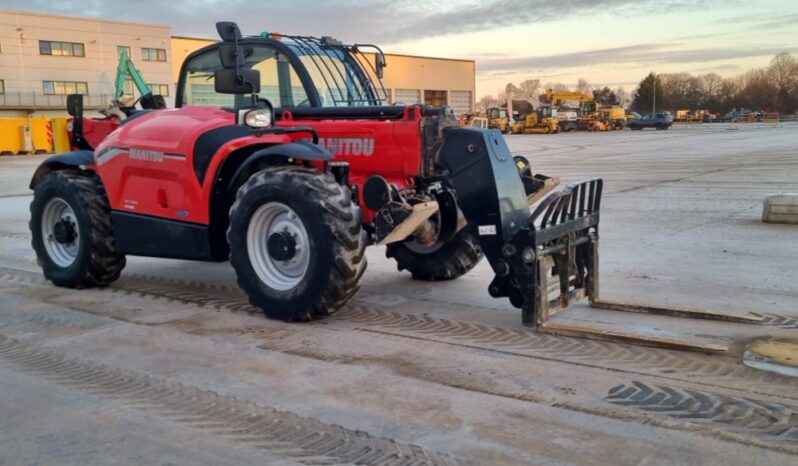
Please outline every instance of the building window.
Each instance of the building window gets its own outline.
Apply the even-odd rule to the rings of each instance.
[[[169,96],[169,86],[165,84],[149,84],[149,86],[153,95]]]
[[[88,87],[86,82],[60,81],[43,81],[43,93],[46,95],[57,95],[80,94],[88,95]]]
[[[84,45],[81,43],[76,43],[52,41],[39,41],[40,55],[66,56],[85,57],[85,52]]]
[[[147,61],[166,61],[166,50],[164,49],[146,48],[142,48],[142,60]]]
[[[127,52],[127,56],[132,59],[131,55],[131,51],[129,46],[117,46],[117,54],[119,59],[121,57],[123,52]]]
[[[0,94],[5,94],[4,80],[0,79]]]

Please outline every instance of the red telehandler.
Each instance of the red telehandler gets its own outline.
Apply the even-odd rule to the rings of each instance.
[[[572,184],[554,193],[552,179],[532,174],[527,160],[512,155],[499,131],[460,127],[450,110],[419,105],[384,105],[381,78],[386,59],[376,45],[345,45],[335,39],[265,34],[244,38],[235,23],[223,22],[216,24],[222,40],[190,54],[183,64],[176,91],[176,108],[133,111],[92,150],[78,150],[48,159],[37,169],[30,184],[35,193],[31,206],[32,243],[47,279],[60,286],[79,288],[108,285],[119,277],[128,255],[231,262],[240,286],[268,317],[286,320],[308,320],[328,315],[343,306],[355,293],[366,267],[364,248],[370,244],[387,244],[387,254],[418,280],[448,280],[464,275],[486,255],[495,275],[487,290],[495,298],[504,297],[521,310],[524,323],[550,332],[655,345],[713,351],[725,348],[707,344],[694,345],[652,335],[609,332],[548,322],[550,316],[580,298],[589,297],[594,307],[728,320],[734,317],[706,312],[634,306],[598,301],[598,229],[603,180],[593,179]],[[81,98],[69,98],[70,114],[81,120]],[[373,61],[362,51],[373,50]]]

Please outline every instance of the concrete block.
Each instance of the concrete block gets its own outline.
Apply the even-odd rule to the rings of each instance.
[[[766,196],[764,202],[762,219],[764,223],[772,223],[793,224],[798,225],[798,194],[775,194]]]

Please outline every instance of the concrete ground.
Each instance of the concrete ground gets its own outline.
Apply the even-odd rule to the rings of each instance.
[[[556,321],[722,343],[731,347],[727,354],[709,355],[538,334],[520,325],[520,311],[486,293],[492,273],[484,261],[467,276],[449,283],[418,283],[396,269],[380,247],[368,251],[369,268],[357,297],[334,317],[307,324],[287,324],[263,319],[236,287],[230,265],[129,257],[121,279],[106,289],[76,291],[58,288],[42,279],[27,234],[30,175],[43,157],[0,157],[0,464],[283,464],[318,463],[401,464],[687,464],[794,465],[798,460],[798,379],[742,366],[740,357],[746,341],[763,336],[795,336],[798,325],[798,226],[761,224],[762,197],[774,192],[798,192],[798,124],[675,127],[665,132],[653,131],[509,136],[510,148],[530,159],[534,170],[570,181],[599,175],[606,182],[601,225],[601,289],[603,298],[754,313],[764,320],[759,326],[598,311],[579,304],[556,317]]]

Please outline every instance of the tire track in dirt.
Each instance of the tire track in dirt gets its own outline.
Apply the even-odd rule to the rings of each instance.
[[[98,363],[69,357],[60,353],[0,335],[0,359],[11,363],[23,371],[40,375],[56,383],[114,400],[130,407],[147,411],[179,423],[208,431],[309,464],[327,464],[331,463],[397,465],[453,465],[466,463],[449,455],[426,451],[421,447],[371,435],[365,432],[352,430],[237,398],[147,375],[117,369]]]
[[[652,385],[637,381],[630,384],[622,384],[612,388],[604,399],[615,405],[631,407],[648,412],[687,420],[722,424],[726,428],[768,438],[769,440],[793,443],[798,441],[798,412],[795,408],[779,403],[769,403],[748,398],[734,398],[703,391],[676,388],[662,385]]]
[[[476,323],[383,310],[359,303],[357,299],[325,320],[325,325],[337,323],[353,325],[353,329],[401,337],[410,337],[432,342],[492,351],[507,355],[573,364],[625,373],[651,376],[666,380],[679,381],[790,398],[798,400],[798,379],[750,368],[736,361],[722,357],[544,334],[524,329],[512,329]],[[250,303],[242,291],[233,288],[177,279],[169,279],[137,274],[126,274],[126,278],[103,290],[112,293],[124,293],[152,299],[163,299],[184,304],[255,315],[262,313]],[[0,279],[30,281],[45,284],[44,279],[36,273],[0,267]],[[272,332],[246,328],[236,333],[243,335],[252,335],[267,342],[273,337]]]
[[[590,354],[595,356],[601,353],[600,348],[614,352],[621,350],[617,344],[534,334],[534,333],[427,317],[420,319],[416,317],[392,312],[377,311],[355,305],[346,308],[342,311],[345,323],[350,317],[356,320],[381,321],[376,328],[353,326],[352,331],[366,331],[398,337],[413,338],[432,344],[455,344],[481,351],[495,351],[504,354],[583,365],[606,370],[604,366],[583,362],[575,362],[556,357],[548,357],[550,352]],[[797,453],[790,445],[783,446],[780,438],[763,438],[755,432],[736,429],[727,432],[724,425],[716,423],[694,423],[689,419],[667,421],[668,416],[658,415],[654,420],[647,414],[636,414],[634,409],[605,408],[578,403],[565,399],[551,403],[554,407],[632,422],[641,422],[675,430],[692,430],[738,443]],[[382,363],[379,357],[337,355],[325,353],[324,349],[304,344],[300,346],[279,342],[282,328],[241,329],[231,335],[254,336],[259,349],[281,352],[297,356],[344,364]],[[447,371],[432,373],[428,369],[404,375],[468,391],[537,403],[546,403],[534,395],[519,396],[511,386],[480,383],[481,377],[491,378],[475,367],[474,375],[466,378],[454,376]],[[541,353],[536,356],[514,351],[471,345],[469,340],[485,341],[494,338],[495,331],[514,346],[528,347],[530,337],[543,337],[534,343]],[[0,280],[8,278],[17,283],[46,284],[43,279],[33,272],[15,271],[0,267]],[[627,384],[634,384],[635,376],[649,375],[675,382],[715,385],[706,381],[688,380],[655,374],[646,374],[627,369],[616,369],[615,372],[632,374]],[[457,336],[455,343],[428,338],[452,330]],[[417,328],[419,335],[391,333],[391,326]],[[163,296],[153,295],[151,286],[148,292],[108,289],[112,293],[120,292],[158,298]],[[782,377],[740,366],[742,370],[769,379]],[[213,309],[230,310],[216,298],[206,300]],[[244,303],[238,302],[238,312],[260,313],[253,307],[244,308]],[[641,349],[633,347],[622,349],[627,356]],[[635,364],[636,358],[623,357],[625,364]],[[629,407],[608,399],[604,401],[613,406]],[[203,287],[223,292],[225,287],[210,286]],[[716,395],[731,400],[737,399],[726,395]],[[181,330],[178,323],[176,330],[195,333],[189,330]],[[407,324],[408,318],[417,324]],[[791,388],[779,393],[790,393]],[[683,352],[673,356],[686,356]],[[692,368],[701,371],[701,366]],[[347,317],[351,311],[356,314]],[[161,325],[173,326],[167,323]]]

